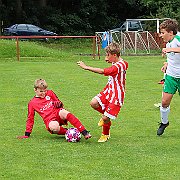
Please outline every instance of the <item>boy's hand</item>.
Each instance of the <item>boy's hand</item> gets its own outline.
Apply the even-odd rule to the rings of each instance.
[[[86,64],[82,61],[79,61],[77,62],[78,66],[79,66],[84,69],[88,69],[87,68]]]
[[[167,54],[162,52],[162,57],[164,58],[166,55]]]
[[[166,55],[167,53],[174,52],[173,49],[174,48],[163,48],[162,51],[162,53]]]
[[[24,136],[26,135],[22,136],[17,136],[18,139],[25,139],[30,137],[28,136]]]
[[[62,108],[63,107],[63,103],[60,101],[54,101],[53,104],[55,108]]]
[[[162,72],[165,73],[166,73],[166,71],[168,63],[166,62],[164,62],[164,64],[162,68],[161,69]]]

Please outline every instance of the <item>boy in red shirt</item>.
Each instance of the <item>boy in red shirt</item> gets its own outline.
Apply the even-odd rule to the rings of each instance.
[[[98,124],[98,126],[102,126],[102,134],[98,142],[106,142],[110,137],[110,132],[111,120],[109,119],[115,119],[117,116],[124,102],[125,93],[125,89],[126,71],[128,67],[128,63],[123,60],[120,56],[120,47],[118,43],[111,43],[110,45],[106,47],[106,54],[105,61],[109,63],[112,63],[112,66],[104,69],[91,67],[86,65],[85,63],[81,61],[77,62],[78,65],[82,68],[86,70],[88,70],[95,73],[104,74],[105,76],[109,76],[108,81],[108,82],[103,90],[98,95],[94,97],[90,103],[90,104],[94,109],[103,114]]]
[[[41,79],[36,79],[35,82],[34,86],[35,96],[29,101],[28,106],[28,118],[27,116],[25,135],[23,136],[19,136],[17,137],[21,139],[25,138],[29,138],[33,128],[35,112],[36,112],[41,116],[43,120],[47,130],[52,134],[65,135],[67,129],[62,127],[62,125],[67,125],[67,122],[69,122],[83,134],[85,139],[87,139],[91,138],[91,134],[87,131],[78,118],[77,118],[72,114],[70,112],[63,108],[63,104],[52,90],[47,90],[48,85],[47,84],[45,80]]]

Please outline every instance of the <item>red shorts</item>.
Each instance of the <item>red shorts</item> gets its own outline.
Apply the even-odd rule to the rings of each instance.
[[[111,103],[108,101],[103,93],[99,93],[98,95],[94,97],[98,102],[101,106],[103,111],[104,110],[105,110],[104,115],[110,118],[111,119],[115,119],[120,111],[121,107],[120,105],[116,105],[112,103]]]
[[[62,120],[59,115],[59,113],[62,108],[57,112],[56,119],[50,120],[48,124],[52,121],[57,121],[59,124],[59,126],[66,125],[67,125],[67,120]],[[52,135],[53,132],[49,129],[49,125],[48,125],[47,129]]]

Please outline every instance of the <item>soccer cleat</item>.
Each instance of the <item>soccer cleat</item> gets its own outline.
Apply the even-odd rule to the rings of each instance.
[[[158,103],[154,104],[155,107],[160,108],[161,107],[161,103]]]
[[[169,126],[169,122],[166,124],[160,123],[160,125],[157,131],[157,135],[159,136],[163,134],[166,127]]]
[[[84,137],[86,140],[92,137],[92,135],[88,132]]]
[[[104,125],[104,122],[102,118],[101,118],[98,123],[98,126],[101,127]]]
[[[99,142],[104,142],[108,141],[108,140],[110,137],[110,135],[105,135],[103,133],[98,141]]]
[[[82,132],[82,133],[84,137],[86,140],[92,137],[92,135],[88,132],[90,131],[85,130],[83,131]]]

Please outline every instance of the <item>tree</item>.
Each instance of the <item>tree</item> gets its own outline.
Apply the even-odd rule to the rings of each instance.
[[[16,9],[15,7],[16,17],[15,15],[17,23],[20,23],[21,22],[23,17],[22,16],[23,12],[22,14],[22,4],[21,0],[16,0]]]
[[[176,19],[180,24],[180,13],[179,0],[172,0],[174,1],[166,0],[141,0],[141,2],[147,7],[147,11],[148,10],[146,15],[142,16],[144,18],[169,18]],[[145,24],[147,25],[146,26],[147,30],[152,31],[156,30],[155,29],[155,24],[153,22],[149,22]]]
[[[169,17],[177,19],[179,22],[180,15],[179,0],[173,0],[172,2],[169,0],[161,1],[163,0],[114,0],[113,2],[110,0],[61,0],[33,0],[29,1],[25,0],[0,0],[0,17],[4,22],[4,26],[6,27],[16,23],[28,23],[36,25],[49,30],[54,31],[62,35],[93,35],[97,31],[105,31],[112,28],[126,19],[130,19],[144,17],[158,18],[165,17]]]
[[[40,7],[46,7],[47,5],[47,0],[39,0],[39,3]]]
[[[165,18],[163,17],[169,18],[173,18],[180,22],[180,11],[179,0],[172,0],[174,1],[166,0],[141,0],[142,3],[146,6],[147,6],[147,9],[149,9],[149,13],[148,11],[147,15],[151,15],[152,17],[159,18]]]

